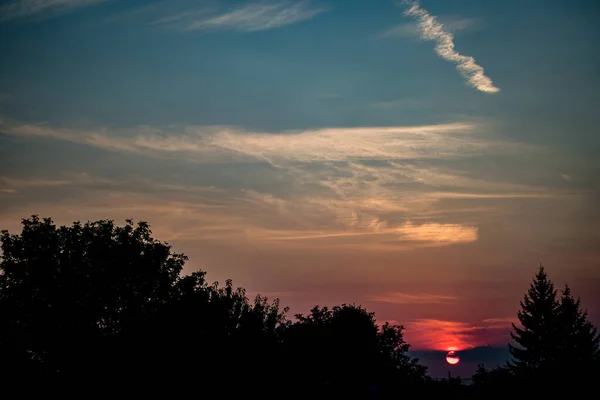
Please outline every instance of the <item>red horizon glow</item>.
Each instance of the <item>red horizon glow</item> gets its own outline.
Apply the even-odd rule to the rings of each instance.
[[[461,351],[469,349],[491,345],[503,346],[509,338],[507,332],[510,327],[511,320],[507,318],[496,318],[475,322],[447,321],[430,319],[416,320],[406,325],[405,337],[413,349],[423,350],[450,351]]]

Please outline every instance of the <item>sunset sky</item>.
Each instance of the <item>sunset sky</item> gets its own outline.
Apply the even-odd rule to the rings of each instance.
[[[190,257],[186,272],[205,269],[210,281],[231,278],[250,293],[278,297],[296,314],[317,305],[356,303],[376,312],[377,319],[405,325],[407,338],[417,350],[464,350],[481,346],[504,347],[521,298],[541,261],[556,284],[568,283],[589,310],[592,321],[600,322],[600,255],[600,25],[600,2],[589,0],[425,0],[407,3],[384,0],[272,1],[0,0],[0,228],[18,233],[21,218],[34,214],[52,217],[58,224],[109,218],[121,223],[127,218],[149,221],[155,235]]]

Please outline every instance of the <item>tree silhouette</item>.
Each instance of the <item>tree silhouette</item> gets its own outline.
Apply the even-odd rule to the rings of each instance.
[[[189,392],[190,388],[176,382],[186,382],[207,388],[221,381],[229,384],[221,388],[226,396],[256,395],[262,398],[278,398],[290,387],[289,378],[302,383],[295,388],[298,393],[367,398],[374,394],[398,394],[403,386],[424,383],[426,369],[407,354],[410,345],[403,340],[403,326],[386,324],[380,327],[376,324],[374,314],[354,305],[315,308],[306,316],[298,314],[294,323],[286,319],[287,309],[259,294],[251,302],[243,288],[235,288],[229,279],[222,287],[217,283],[209,284],[203,270],[182,276],[186,256],[171,252],[170,246],[153,238],[148,223],[128,221],[121,227],[107,220],[57,227],[50,218],[33,217],[23,220],[21,234],[1,233],[0,290],[0,378],[3,391],[15,383],[21,395],[30,387],[66,390],[94,390],[97,396],[102,390],[108,395],[129,390],[138,397],[143,392],[155,395],[161,390]]]
[[[266,298],[259,295],[250,303],[243,288],[235,288],[229,279],[223,288],[216,283],[209,285],[205,279],[205,273],[200,271],[184,277],[177,282],[174,297],[145,326],[141,326],[130,345],[135,351],[135,364],[145,378],[151,381],[188,381],[196,384],[213,385],[217,382],[232,382],[225,389],[229,397],[235,394],[265,394],[265,375],[272,379],[268,391],[277,392],[285,373],[279,366],[280,342],[281,332],[288,324],[285,315],[287,309],[280,310],[278,299],[270,303]],[[181,366],[181,368],[167,368],[167,366]]]
[[[320,392],[334,397],[365,395],[369,390],[389,394],[393,393],[396,385],[422,382],[427,369],[406,354],[410,346],[403,340],[403,326],[385,324],[379,329],[372,314],[360,306],[350,305],[343,305],[330,308],[315,306],[307,316],[300,314],[296,315],[297,322],[290,326],[285,335],[286,363],[291,375],[307,383],[302,390],[306,392]]]
[[[542,370],[548,370],[556,366],[557,334],[557,318],[559,307],[553,282],[548,279],[544,269],[541,265],[538,272],[534,278],[527,293],[520,304],[521,308],[517,315],[522,328],[512,324],[513,330],[510,334],[511,338],[516,342],[518,346],[509,345],[510,352],[514,360],[511,364],[513,371],[519,374],[535,374]]]
[[[541,266],[522,302],[518,317],[522,327],[517,327],[514,323],[511,337],[518,346],[508,345],[513,359],[507,366],[520,385],[529,384],[530,389],[536,387],[538,392],[543,389],[550,392],[559,388],[569,387],[570,391],[583,390],[594,383],[588,378],[598,373],[599,351],[599,338],[596,328],[587,320],[587,312],[581,309],[580,299],[573,297],[569,287],[566,285],[559,300],[553,283],[546,274]],[[481,371],[480,377],[490,377]],[[495,375],[506,377],[503,370],[501,375]]]
[[[276,369],[281,332],[287,325],[285,309],[280,310],[278,300],[271,302],[259,295],[251,303],[242,288],[234,288],[230,280],[222,288],[216,283],[209,285],[202,271],[180,276],[187,257],[172,252],[169,245],[152,238],[149,224],[127,220],[125,227],[108,220],[56,227],[51,219],[34,216],[22,221],[22,232],[16,235],[3,231],[0,236],[2,255],[0,261],[0,378],[4,391],[11,383],[19,386],[20,394],[28,387],[23,381],[34,382],[47,390],[51,385],[58,388],[94,387],[96,391],[122,390],[127,386],[136,390],[166,388],[173,392],[175,382],[186,378],[200,384],[211,384],[226,377],[237,384],[233,387],[248,393],[264,388],[264,374],[279,376]],[[241,368],[242,363],[252,363],[254,368]]]
[[[579,298],[575,299],[572,295],[569,286],[566,284],[561,296],[557,324],[560,340],[560,346],[557,350],[561,366],[565,367],[563,372],[571,382],[579,377],[590,377],[598,372],[598,365],[600,358],[600,351],[599,346],[600,338],[596,329],[587,318],[587,311],[581,309],[581,302]]]
[[[491,369],[487,369],[482,365],[478,365],[478,367],[472,378],[472,383],[476,393],[479,398],[497,398],[510,396],[517,387],[515,378],[511,370],[505,366],[497,366]]]
[[[544,387],[548,392],[567,385],[573,391],[594,385],[600,360],[599,335],[567,285],[557,300],[557,292],[541,266],[517,312],[521,327],[514,324],[511,336],[515,343],[509,347],[513,359],[507,366],[489,370],[481,367],[474,376],[471,392],[459,380],[437,381],[426,377],[426,368],[409,355],[402,325],[377,324],[374,313],[355,305],[313,308],[307,315],[297,314],[293,322],[287,319],[287,309],[259,294],[251,301],[243,288],[234,287],[232,281],[208,284],[205,271],[182,275],[187,256],[173,252],[168,244],[154,239],[148,223],[128,221],[121,227],[108,220],[58,227],[50,219],[34,216],[23,221],[21,234],[0,233],[0,386],[6,395],[15,387],[20,395],[28,394],[30,388],[60,389],[62,393],[93,389],[96,395],[124,394],[125,389],[134,395],[188,393],[195,387],[218,389],[224,397],[282,398],[291,395],[342,398],[396,398],[417,387],[421,394],[462,398],[471,394],[486,398],[527,386],[537,396]]]
[[[3,230],[0,237],[2,251],[0,283],[0,341],[4,348],[10,348],[11,357],[2,360],[4,370],[14,371],[13,362],[27,369],[42,370],[56,380],[97,372],[113,353],[115,338],[137,328],[140,322],[152,314],[162,305],[169,301],[173,287],[186,259],[182,254],[172,254],[168,245],[153,239],[148,224],[141,222],[135,226],[130,219],[122,228],[108,220],[57,228],[51,219],[34,216],[22,221],[22,233],[14,236]]]

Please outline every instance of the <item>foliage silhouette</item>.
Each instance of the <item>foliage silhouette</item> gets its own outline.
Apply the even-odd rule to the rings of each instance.
[[[211,382],[231,372],[232,363],[250,360],[256,365],[271,365],[278,345],[279,331],[285,324],[285,309],[280,311],[278,302],[269,303],[266,298],[258,296],[251,304],[243,289],[234,289],[230,280],[223,286],[206,284],[204,271],[181,277],[186,256],[172,252],[169,245],[153,239],[148,224],[141,222],[136,225],[130,220],[122,228],[107,220],[56,228],[51,219],[34,216],[23,221],[21,235],[12,235],[5,231],[1,233],[2,255],[0,267],[0,373],[6,383],[14,383],[23,379],[44,381],[58,387],[70,387],[82,384],[121,387],[141,380],[168,385],[183,377],[193,377],[196,382]],[[240,387],[252,384],[256,369],[242,370],[238,368],[236,377]]]
[[[519,386],[511,369],[506,366],[497,366],[491,369],[486,369],[483,365],[479,365],[477,370],[472,377],[475,394],[480,398],[503,398],[510,397]]]
[[[7,231],[2,231],[2,259],[0,281],[0,341],[18,360],[19,368],[35,369],[54,376],[57,380],[78,375],[79,371],[94,372],[110,352],[116,338],[135,330],[139,323],[169,301],[173,287],[186,259],[183,255],[171,253],[169,246],[151,238],[148,225],[144,223],[134,224],[130,221],[123,227],[116,226],[112,221],[102,221],[57,228],[50,219],[34,217],[24,221],[21,235],[10,235]],[[6,357],[3,362],[6,368]]]
[[[297,314],[295,323],[284,334],[285,356],[292,375],[307,383],[302,391],[326,393],[332,396],[348,396],[368,389],[388,394],[392,394],[397,386],[402,384],[407,385],[423,382],[426,372],[426,368],[418,364],[418,360],[408,357],[407,352],[410,346],[403,338],[403,327],[386,323],[379,329],[373,314],[358,305],[343,305],[331,308],[315,306],[308,315]]]
[[[0,373],[5,385],[25,381],[42,383],[57,388],[93,387],[106,390],[153,390],[173,388],[175,382],[186,381],[201,385],[228,384],[222,388],[230,395],[247,394],[276,397],[290,387],[289,378],[306,379],[300,391],[321,390],[363,398],[390,391],[400,383],[411,384],[422,383],[427,369],[406,355],[409,346],[403,339],[401,326],[386,324],[380,329],[375,322],[374,315],[357,306],[338,306],[331,309],[315,307],[308,316],[297,315],[294,324],[285,317],[288,310],[260,295],[250,302],[243,288],[234,288],[230,279],[221,287],[218,283],[208,284],[203,270],[182,276],[186,256],[172,252],[169,245],[154,239],[147,223],[128,220],[123,227],[107,220],[57,227],[51,219],[34,216],[22,221],[22,233],[1,232],[2,254],[0,269]]]

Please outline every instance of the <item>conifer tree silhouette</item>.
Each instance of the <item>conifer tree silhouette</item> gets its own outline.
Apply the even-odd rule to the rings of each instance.
[[[514,372],[527,375],[554,367],[556,363],[557,351],[557,321],[559,309],[559,304],[557,300],[557,294],[553,282],[549,280],[543,266],[541,264],[528,291],[520,305],[521,309],[517,313],[521,328],[512,323],[513,331],[509,334],[517,346],[509,345],[509,350],[514,360],[509,365]]]
[[[600,359],[600,351],[599,347],[600,337],[597,330],[587,318],[587,311],[581,308],[581,302],[579,298],[575,299],[572,294],[569,286],[565,284],[560,301],[560,307],[557,320],[557,327],[561,342],[558,351],[558,355],[561,367],[566,367],[564,373],[571,379],[575,379],[579,376],[589,376],[598,371],[598,363]]]

